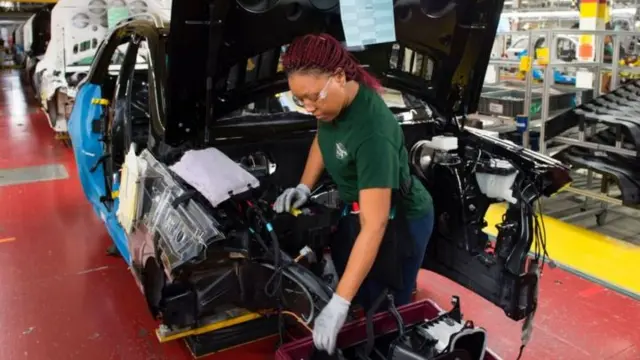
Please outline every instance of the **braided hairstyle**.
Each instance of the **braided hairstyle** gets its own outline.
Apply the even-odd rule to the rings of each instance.
[[[328,34],[324,34],[316,35],[310,34],[295,39],[288,47],[282,59],[284,69],[287,74],[299,71],[316,71],[332,73],[338,69],[342,69],[346,76],[347,81],[356,81],[378,92],[382,92],[382,86],[378,80],[361,66],[357,59],[347,50],[346,50],[338,40]]]

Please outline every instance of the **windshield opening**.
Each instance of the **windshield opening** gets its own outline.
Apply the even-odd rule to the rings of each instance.
[[[74,55],[82,52],[86,52],[90,49],[92,52],[85,57],[68,65],[69,66],[90,66],[94,60],[97,53],[97,43],[95,48],[87,48],[86,45],[91,41],[86,41],[81,44],[86,44],[84,47],[80,44],[74,46]],[[129,45],[128,41],[117,47],[111,58],[110,65],[110,71],[114,71],[118,70],[122,64]],[[146,64],[149,52],[146,41],[141,43],[138,49],[138,53],[136,63],[142,65]]]
[[[433,60],[425,54],[396,44],[390,44],[385,48],[378,47],[372,51],[366,48],[350,49],[356,58],[366,67],[382,59],[386,64],[375,64],[377,68],[386,68],[399,71],[403,73],[425,81],[431,80],[435,64]],[[221,86],[229,91],[248,87],[257,82],[262,82],[283,75],[282,56],[287,48],[286,44],[278,49],[271,50],[247,59],[241,63],[232,66],[227,77]],[[221,120],[234,119],[245,116],[264,114],[272,114],[293,112],[307,115],[311,114],[303,108],[298,106],[294,102],[290,90],[273,94],[247,104],[223,116]],[[424,103],[412,96],[390,88],[383,88],[382,97],[391,110],[401,119],[407,120],[413,118],[416,110],[423,110],[427,108]]]

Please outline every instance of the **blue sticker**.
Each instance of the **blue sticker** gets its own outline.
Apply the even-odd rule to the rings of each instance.
[[[349,47],[355,47],[374,44],[393,42],[396,41],[393,0],[340,0],[340,10],[342,23],[345,35],[346,45]]]

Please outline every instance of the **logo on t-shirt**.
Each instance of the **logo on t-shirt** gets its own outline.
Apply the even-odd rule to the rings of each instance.
[[[336,142],[336,158],[340,160],[341,160],[345,159],[348,155],[348,153],[345,147],[342,143],[338,142],[337,144]]]

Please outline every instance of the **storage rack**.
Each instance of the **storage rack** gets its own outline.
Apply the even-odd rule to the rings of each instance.
[[[559,29],[552,30],[537,30],[505,32],[498,36],[528,36],[527,47],[527,54],[532,59],[525,74],[524,101],[523,116],[529,118],[534,89],[541,87],[542,91],[541,110],[540,120],[528,122],[523,134],[522,143],[525,148],[530,148],[530,131],[532,127],[539,128],[539,152],[552,155],[556,152],[571,146],[575,146],[595,150],[601,150],[619,154],[637,156],[637,151],[630,150],[623,148],[623,140],[620,134],[614,147],[588,141],[587,137],[594,134],[602,129],[595,125],[589,126],[580,125],[577,130],[572,133],[566,132],[560,136],[547,139],[545,135],[545,124],[550,118],[550,91],[554,82],[553,69],[566,69],[571,68],[585,70],[595,73],[593,84],[593,98],[601,95],[601,79],[603,71],[611,72],[609,91],[613,91],[618,85],[620,71],[640,75],[640,67],[623,66],[619,64],[621,38],[638,36],[638,32],[616,31],[594,31]],[[579,207],[581,211],[573,215],[560,219],[565,220],[574,217],[595,214],[599,225],[604,224],[609,205],[622,205],[622,200],[609,196],[609,182],[607,176],[601,176],[600,191],[593,191],[594,172],[588,168],[587,173],[586,188],[571,187],[566,190],[585,199]],[[582,62],[576,61],[568,62],[558,59],[557,48],[558,35],[593,35],[595,42],[595,58],[593,62]],[[535,53],[534,43],[541,37],[546,37],[546,46],[549,50],[549,56],[546,64],[539,64],[532,60]],[[496,67],[496,75],[500,76],[500,68],[521,68],[521,60],[491,59],[488,65]],[[609,35],[613,41],[613,52],[610,63],[605,63],[603,59],[604,49],[604,40]],[[543,73],[543,81],[540,86],[534,85],[533,69],[540,69]],[[587,210],[589,199],[600,201],[601,207]],[[557,148],[547,150],[547,144],[552,141],[561,145]]]

